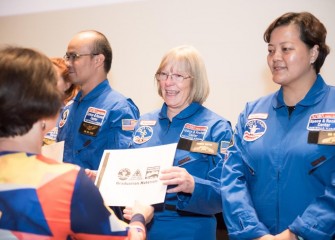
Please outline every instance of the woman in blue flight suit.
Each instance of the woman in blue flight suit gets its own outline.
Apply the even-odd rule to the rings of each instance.
[[[222,211],[220,191],[221,173],[223,160],[226,156],[226,151],[232,135],[231,125],[228,121],[201,105],[208,97],[209,87],[205,66],[197,50],[190,46],[181,46],[170,50],[163,58],[155,76],[157,81],[159,95],[165,100],[161,109],[144,115],[140,118],[134,131],[133,144],[135,148],[154,146],[178,142],[173,167],[161,171],[160,179],[168,188],[164,204],[157,206],[152,223],[148,228],[148,239],[208,239],[212,240],[216,239],[216,219],[214,215]]]
[[[319,73],[329,50],[325,42],[327,32],[323,24],[309,12],[301,13],[287,13],[278,18],[269,26],[264,35],[264,39],[268,44],[268,64],[273,76],[273,81],[281,86],[279,91],[253,102],[247,104],[245,109],[241,114],[233,137],[234,145],[228,149],[229,156],[223,167],[223,179],[222,196],[224,216],[231,240],[253,239],[264,240],[292,240],[296,239],[315,240],[330,240],[335,238],[335,146],[331,139],[335,134],[335,88],[327,85]]]

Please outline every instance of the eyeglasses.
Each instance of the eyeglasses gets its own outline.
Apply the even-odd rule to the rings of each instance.
[[[163,72],[159,72],[155,74],[155,78],[159,81],[166,81],[170,75],[172,81],[177,82],[181,82],[185,79],[192,78],[192,76],[186,76],[186,77],[179,74],[170,74]]]
[[[100,54],[98,53],[92,53],[86,54],[70,53],[66,53],[63,58],[64,58],[65,61],[75,61],[81,57],[84,56],[95,56]]]

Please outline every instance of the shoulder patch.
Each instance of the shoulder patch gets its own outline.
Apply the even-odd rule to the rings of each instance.
[[[153,131],[152,127],[148,126],[141,126],[135,131],[133,139],[133,142],[137,144],[142,144],[150,140],[153,135]]]
[[[58,125],[60,129],[61,128],[65,125],[65,124],[68,118],[69,113],[69,109],[67,109],[62,113],[61,118]]]
[[[249,141],[254,141],[263,136],[266,131],[267,127],[265,122],[261,120],[257,119],[252,119],[247,122],[245,127],[245,131],[243,135],[243,139],[246,141],[251,142]]]

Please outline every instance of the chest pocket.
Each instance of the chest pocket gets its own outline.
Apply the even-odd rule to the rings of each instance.
[[[332,174],[332,172],[335,172],[335,155],[334,146],[321,146],[313,155],[309,157],[308,161],[307,170],[309,175],[317,177],[322,181],[323,181],[323,177],[328,176]],[[328,183],[327,179],[326,178],[324,184]]]
[[[185,168],[191,175],[206,179],[207,179],[208,172],[213,169],[216,165],[215,156],[199,153],[195,153],[182,150],[177,150],[174,165],[177,166]]]

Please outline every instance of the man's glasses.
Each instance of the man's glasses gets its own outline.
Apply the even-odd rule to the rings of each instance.
[[[192,76],[185,76],[178,74],[170,74],[163,72],[159,72],[155,74],[155,78],[159,81],[166,81],[170,75],[172,81],[177,82],[181,82],[185,79],[192,78]]]
[[[63,58],[64,58],[65,61],[75,61],[81,57],[84,56],[95,56],[100,54],[98,53],[92,53],[86,54],[70,53],[66,53]]]

